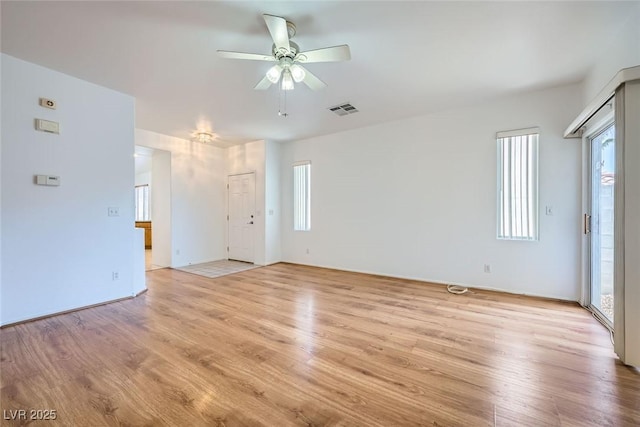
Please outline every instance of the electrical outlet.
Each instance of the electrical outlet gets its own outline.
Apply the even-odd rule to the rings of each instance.
[[[306,252],[307,255],[308,253],[309,255],[310,251],[307,247]]]
[[[180,250],[178,249],[175,251],[176,255],[180,255]]]
[[[115,271],[113,272],[112,273],[112,280],[115,281],[119,280],[119,272]]]
[[[120,216],[119,213],[119,208],[117,207],[108,207],[108,216],[111,217],[116,217]]]
[[[484,272],[487,273],[491,273],[491,265],[489,264],[484,264]]]
[[[546,205],[545,212],[547,216],[552,216],[553,214],[553,206],[549,206],[551,205],[547,206]]]

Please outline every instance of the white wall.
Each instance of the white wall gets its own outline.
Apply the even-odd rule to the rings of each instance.
[[[273,264],[281,261],[281,199],[280,194],[281,190],[280,175],[280,144],[272,141],[266,141],[265,150],[265,206],[264,210],[265,214],[265,264]]]
[[[3,305],[2,300],[2,294],[1,290],[3,285],[2,284],[2,219],[2,186],[0,181],[0,324],[2,324],[2,317],[3,319],[2,310]],[[2,147],[3,143],[2,132],[2,115],[0,109],[0,178],[2,175]],[[2,73],[2,67],[3,57],[4,56],[0,55],[0,105],[2,102],[2,88],[3,84]],[[0,23],[1,21],[1,11],[2,7],[0,7]],[[1,45],[1,30],[0,32],[0,47]]]
[[[264,207],[265,209],[265,154],[266,146],[265,141],[256,141],[242,145],[232,146],[227,149],[227,175],[233,175],[254,172],[256,189],[255,196],[254,245],[254,263],[260,265],[266,265],[265,240],[265,229],[266,225]],[[228,239],[228,229],[227,231],[227,241]],[[228,258],[226,254],[224,258]]]
[[[454,283],[571,300],[578,300],[580,277],[580,145],[562,139],[562,132],[581,102],[580,87],[576,85],[516,96],[475,107],[418,117],[282,145],[282,252],[284,261],[447,283]],[[540,126],[540,242],[500,241],[496,239],[496,131]],[[292,162],[311,159],[311,232],[292,231]],[[544,216],[545,205],[553,206],[554,216]],[[483,273],[483,264],[491,264],[492,273]]]
[[[134,258],[133,265],[134,263],[133,278],[133,288],[132,292],[135,296],[147,289],[146,285],[145,262],[145,248],[144,250],[145,242],[145,230],[141,228],[137,228],[134,230],[133,253]]]
[[[151,180],[153,183],[150,196],[152,220],[152,264],[163,267],[171,265],[172,253],[173,253],[171,245],[172,239],[171,216],[171,154],[169,151],[153,149],[151,168]]]
[[[228,175],[254,172],[256,184],[255,207],[256,205],[254,235],[254,263],[260,265],[268,265],[281,261],[280,232],[281,217],[280,212],[280,146],[277,142],[260,140],[241,145],[229,147],[227,151],[227,165]]]
[[[582,103],[574,114],[575,117],[600,91],[615,75],[621,69],[640,65],[640,2],[635,7],[635,13],[630,15],[625,25],[619,28],[612,28],[611,31],[613,35],[608,49],[600,53],[598,60],[593,66],[584,80],[582,89],[583,95]]]
[[[134,204],[133,195],[134,173],[134,98],[3,54],[2,59],[2,213],[2,324],[9,323],[133,295]],[[34,118],[42,118],[60,122],[61,134],[55,135],[34,131]],[[34,186],[35,174],[60,175],[60,187]],[[56,111],[38,106],[39,97],[53,98],[59,103]],[[107,207],[119,207],[119,217],[107,217]],[[113,271],[118,271],[119,280],[112,280]]]
[[[136,173],[135,176],[135,184],[136,186],[145,185],[151,185],[151,172],[144,172],[140,173]]]
[[[225,242],[226,210],[225,204],[226,162],[225,150],[212,146],[168,136],[140,129],[135,129],[135,143],[145,147],[168,151],[171,155],[171,266],[176,267],[226,258]],[[154,221],[158,212],[154,211]],[[159,184],[154,181],[154,186]]]
[[[636,81],[625,83],[624,156],[624,215],[624,238],[620,245],[624,247],[624,325],[625,329],[624,338],[624,363],[640,367],[640,262],[640,203],[640,120],[640,81]]]

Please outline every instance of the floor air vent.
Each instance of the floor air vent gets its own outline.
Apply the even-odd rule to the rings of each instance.
[[[328,109],[333,112],[339,116],[344,116],[350,114],[357,113],[359,110],[349,103],[348,103],[343,104],[332,107]]]

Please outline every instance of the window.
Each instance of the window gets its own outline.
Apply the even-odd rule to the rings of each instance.
[[[538,138],[539,132],[538,128],[532,128],[513,131],[497,133],[498,181],[498,238],[516,240],[538,240]]]
[[[135,221],[150,221],[149,204],[149,186],[147,183],[146,185],[135,186]]]
[[[293,196],[294,208],[294,230],[299,231],[310,231],[310,171],[311,161],[295,162],[293,166],[294,178],[294,192]]]

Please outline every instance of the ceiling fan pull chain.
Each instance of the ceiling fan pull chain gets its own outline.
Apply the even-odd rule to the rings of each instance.
[[[287,108],[287,91],[280,89],[279,92],[279,108],[278,115],[282,117],[288,117]],[[283,96],[284,97],[284,101],[282,103],[282,101]]]

